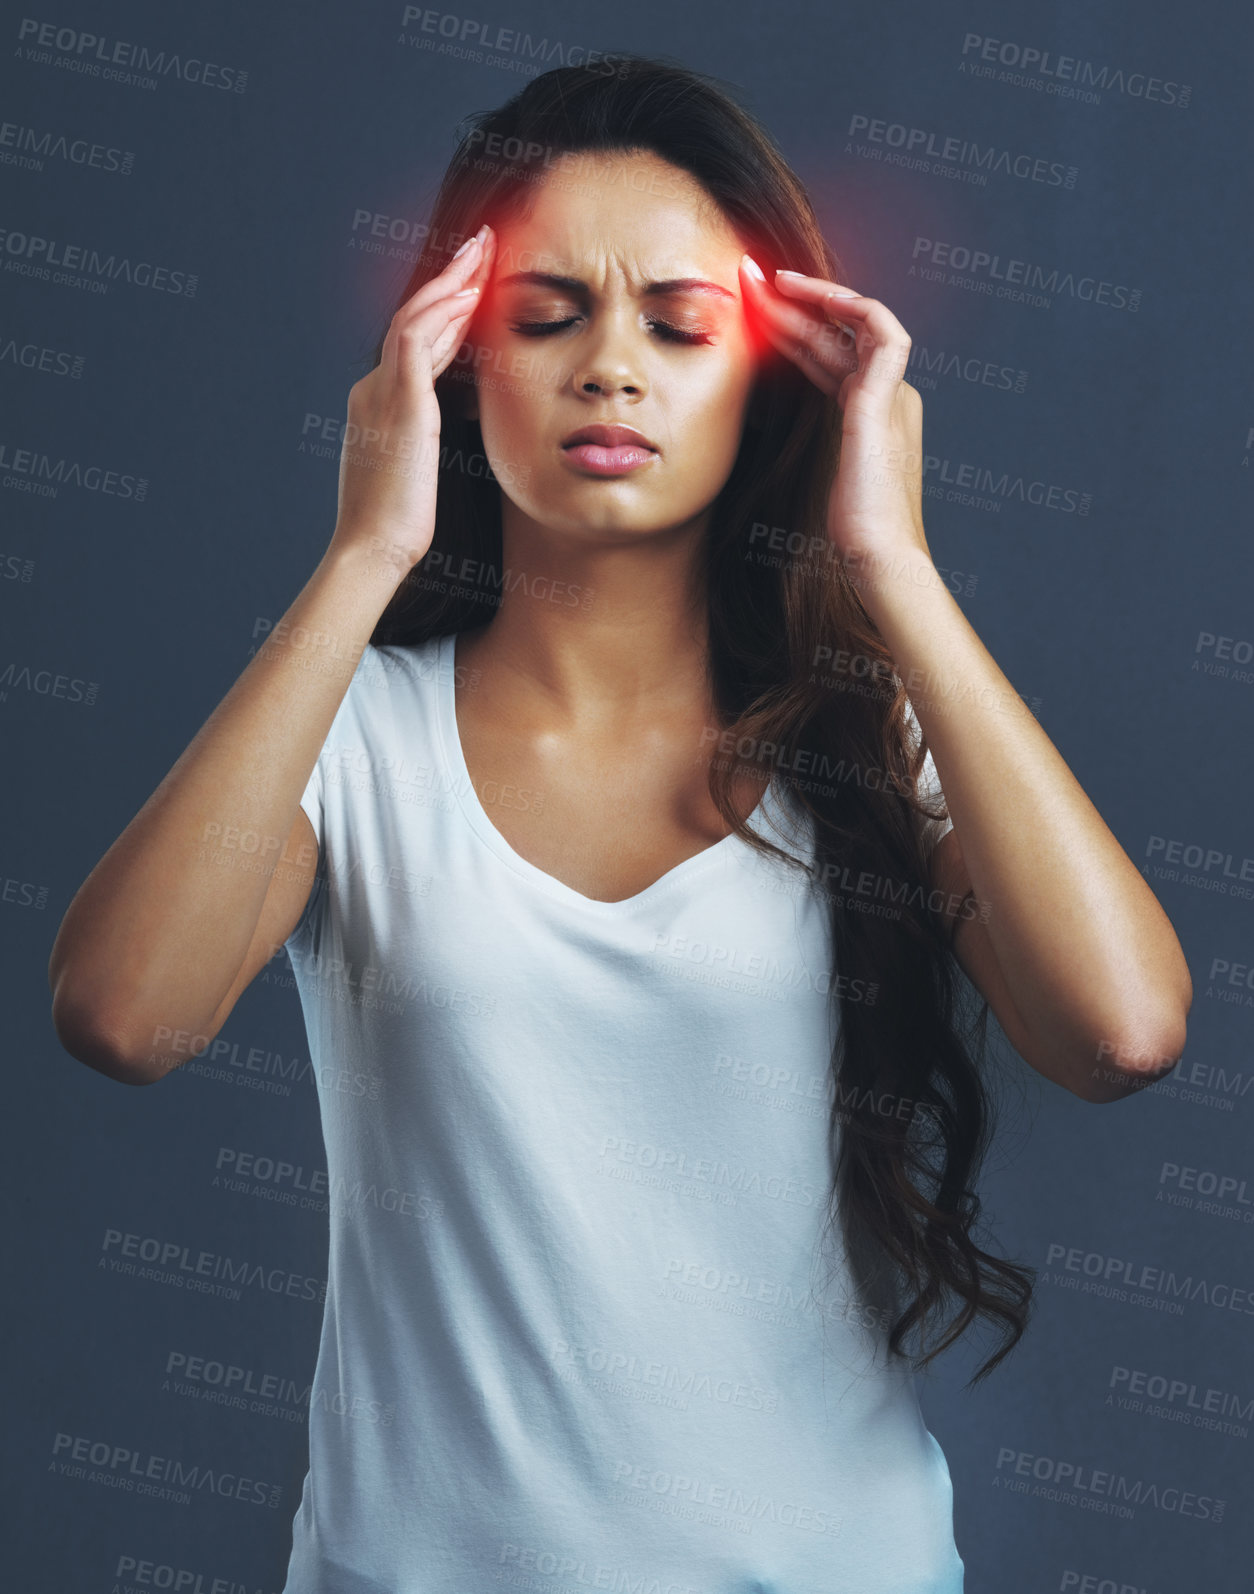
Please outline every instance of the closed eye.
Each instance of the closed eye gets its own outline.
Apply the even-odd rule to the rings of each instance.
[[[711,335],[703,332],[688,332],[661,321],[653,320],[647,323],[666,340],[689,344],[712,343]],[[572,317],[561,320],[538,322],[523,322],[512,324],[511,330],[524,336],[539,337],[571,326],[578,318]]]

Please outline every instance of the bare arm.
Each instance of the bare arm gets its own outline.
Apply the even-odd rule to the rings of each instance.
[[[932,857],[932,882],[942,894],[945,914],[954,933],[952,947],[956,960],[987,1002],[1016,1052],[1041,1074],[1090,1103],[1111,1103],[1153,1084],[1164,1073],[1169,1072],[1183,1049],[1183,1038],[1172,1040],[1167,1052],[1130,1052],[1112,1037],[1104,1037],[1077,1061],[1071,1054],[1052,1052],[1027,1031],[999,962],[996,945],[979,913],[980,903],[967,901],[960,917],[957,910],[973,887],[957,830],[951,830],[938,842]],[[1182,1003],[1187,1012],[1187,996]]]
[[[339,488],[339,514],[329,548],[296,600],[146,803],[93,869],[64,914],[49,962],[53,1022],[64,1048],[84,1063],[123,1083],[152,1083],[214,1037],[242,992],[292,931],[308,899],[317,866],[316,838],[299,802],[364,648],[398,583],[429,548],[434,530],[440,414],[432,383],[456,354],[493,259],[491,234],[419,288],[393,318],[378,365],[351,389]],[[472,297],[457,297],[470,282]]]
[[[1091,1103],[1115,1102],[1169,1072],[1184,1050],[1192,989],[1187,963],[1166,913],[1034,717],[985,648],[928,560],[921,556],[905,576],[885,578],[863,598],[889,644],[928,741],[955,826],[935,847],[933,877],[952,901],[973,889],[988,918],[966,917],[957,924],[954,954],[988,1002],[1018,1053],[1038,1072]]]
[[[981,916],[959,920],[952,949],[1023,1058],[1041,1074],[1089,1102],[1112,1102],[1171,1070],[1183,1052],[1193,987],[1183,951],[1165,912],[1056,749],[967,621],[933,564],[923,525],[923,408],[920,394],[905,379],[911,346],[909,334],[885,304],[846,285],[796,273],[777,273],[773,289],[747,254],[739,272],[744,299],[769,339],[842,411],[839,462],[827,499],[826,528],[836,557],[886,644],[928,743],[955,826],[933,851],[931,880],[946,894],[974,893]]]
[[[331,548],[280,622],[142,808],[90,873],[64,916],[48,963],[54,1025],[65,1049],[91,1067],[128,1082],[149,1082],[188,1056],[186,1036],[214,1037],[241,992],[293,929],[309,896],[317,863],[317,840],[299,801],[361,653],[398,580],[396,568],[355,548]]]

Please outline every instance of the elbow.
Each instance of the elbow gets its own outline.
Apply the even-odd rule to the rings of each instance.
[[[53,990],[52,1022],[60,1045],[71,1057],[117,1083],[135,1086],[151,1084],[160,1076],[128,1043],[120,1026],[110,1023],[105,1016],[91,1010],[71,995],[62,979]]]
[[[93,1033],[74,1032],[67,1034],[58,1027],[57,1032],[61,1046],[71,1057],[117,1083],[133,1086],[149,1085],[156,1082],[160,1075],[138,1064],[106,1037]]]
[[[1144,1020],[1125,1030],[1107,1034],[1094,1040],[1078,1073],[1077,1093],[1090,1103],[1102,1104],[1122,1100],[1156,1083],[1170,1074],[1182,1059],[1187,1039],[1187,1015],[1191,1000],[1191,991],[1178,1008],[1150,1023]]]

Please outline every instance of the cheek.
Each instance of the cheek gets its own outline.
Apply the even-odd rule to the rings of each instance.
[[[478,401],[480,433],[484,455],[496,475],[503,494],[529,514],[539,515],[545,494],[553,489],[548,473],[559,468],[557,463],[550,460],[544,443],[552,429],[546,404],[538,393],[530,393],[509,376],[488,377],[488,382],[496,381],[495,387],[481,381]],[[541,481],[550,481],[550,485],[537,497]]]
[[[486,433],[489,426],[496,435],[522,439],[544,435],[547,416],[556,398],[557,364],[552,358],[546,363],[533,346],[518,348],[516,342],[511,345],[487,345],[490,355],[481,365],[477,374],[477,400],[481,426]]]
[[[753,372],[748,361],[736,360],[693,375],[680,391],[687,394],[683,406],[686,413],[685,430],[695,439],[734,438],[739,436],[752,384]]]
[[[480,382],[478,402],[481,430],[487,443],[493,440],[516,449],[524,447],[542,428],[543,406],[539,393],[532,391],[526,383],[508,376],[494,377],[487,372],[488,382]]]

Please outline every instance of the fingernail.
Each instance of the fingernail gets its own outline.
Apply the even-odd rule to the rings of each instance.
[[[776,271],[777,276],[801,277],[803,274],[789,269],[781,268]]]
[[[742,257],[742,262],[749,273],[761,281],[765,282],[765,276],[759,265],[749,254],[745,253]]]
[[[452,258],[456,259],[460,257],[476,243],[480,241],[477,234],[467,239],[461,245]]]

